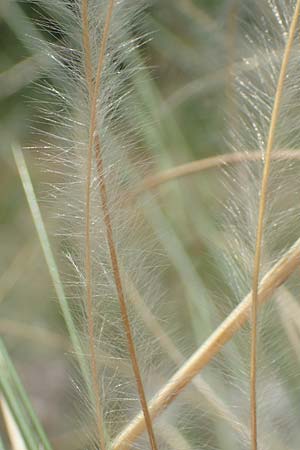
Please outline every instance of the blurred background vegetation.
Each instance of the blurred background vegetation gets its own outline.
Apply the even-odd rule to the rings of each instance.
[[[36,130],[42,126],[36,109],[44,100],[36,85],[52,82],[49,72],[52,61],[43,54],[41,42],[60,42],[59,30],[51,35],[39,26],[41,16],[48,14],[35,3],[0,0],[0,159],[0,227],[0,333],[4,338],[8,350],[33,404],[55,448],[67,450],[76,448],[76,434],[72,416],[69,412],[72,402],[68,351],[69,343],[64,323],[37,237],[11,152],[12,143],[17,142],[23,147],[30,148],[24,152],[39,199],[43,197],[47,176],[36,165],[38,157],[31,149],[38,139]],[[232,65],[239,60],[237,16],[245,18],[246,12],[242,11],[238,0],[162,0],[150,2],[146,8],[144,25],[148,33],[147,42],[140,50],[140,56],[146,66],[141,93],[141,124],[147,124],[143,130],[143,147],[153,160],[152,173],[180,164],[224,152],[222,141],[225,110],[232,106],[228,104]],[[199,296],[199,289],[205,293],[217,281],[223,289],[214,263],[216,246],[212,247],[206,237],[209,233],[211,240],[218,239],[215,229],[213,209],[221,193],[216,170],[161,186],[156,196],[157,208],[152,223],[171,264],[165,275],[169,288],[176,295],[183,295],[194,299]],[[46,223],[51,212],[44,210]],[[203,325],[203,335],[208,334]],[[50,221],[48,231],[52,233]]]

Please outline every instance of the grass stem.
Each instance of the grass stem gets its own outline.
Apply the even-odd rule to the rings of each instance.
[[[167,384],[161,389],[149,403],[149,408],[152,420],[171,404],[180,393],[192,380],[213,358],[244,324],[250,317],[252,301],[252,292],[250,292],[199,348],[171,378]],[[258,293],[258,304],[261,305],[269,299],[279,286],[281,286],[300,265],[300,238],[295,243],[282,257],[264,277],[261,282]],[[129,448],[132,443],[145,429],[145,424],[143,414],[139,413],[133,420],[120,434],[115,440],[112,445],[112,450],[125,450]]]
[[[264,157],[265,161],[260,196],[258,219],[256,237],[254,262],[252,286],[252,311],[251,344],[250,394],[251,436],[251,440],[252,450],[257,450],[257,408],[256,389],[257,367],[257,326],[258,304],[258,296],[260,272],[261,259],[264,225],[265,213],[267,202],[267,194],[268,184],[271,166],[271,156],[275,139],[275,134],[280,111],[280,107],[287,70],[299,16],[300,8],[300,0],[297,0],[286,46],[283,57],[276,90],[266,148]]]

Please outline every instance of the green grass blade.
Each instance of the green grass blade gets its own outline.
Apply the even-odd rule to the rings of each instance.
[[[48,236],[40,210],[36,197],[29,173],[23,153],[20,147],[16,146],[12,148],[15,161],[26,196],[34,223],[47,265],[63,315],[70,337],[74,350],[78,356],[81,372],[89,387],[88,380],[89,378],[88,371],[79,339],[75,324],[73,320],[65,294],[56,262],[53,254]]]
[[[19,399],[16,391],[13,387],[11,381],[10,373],[8,368],[6,362],[5,352],[3,351],[4,347],[3,343],[0,340],[0,386],[1,392],[13,416],[17,426],[20,432],[28,450],[38,450],[38,445],[33,434],[30,424],[27,419],[27,417],[24,408]]]
[[[9,376],[11,380],[14,385],[16,393],[19,395],[21,401],[25,408],[37,434],[45,450],[51,450],[51,446],[39,421],[35,413],[34,412],[29,399],[23,386],[16,371],[12,362],[1,339],[0,340],[0,351],[8,369]]]

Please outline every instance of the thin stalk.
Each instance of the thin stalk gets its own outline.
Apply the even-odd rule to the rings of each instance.
[[[107,194],[104,176],[103,163],[101,155],[99,136],[97,134],[96,139],[97,170],[100,184],[100,190],[103,213],[107,236],[113,273],[114,277],[121,311],[122,320],[127,338],[128,348],[135,377],[139,396],[143,412],[143,414],[152,450],[157,450],[157,446],[152,424],[151,418],[144,389],[138,362],[128,314],[121,276],[119,264],[116,249],[114,244],[113,233],[108,204]]]
[[[73,347],[78,356],[79,364],[84,378],[87,383],[88,378],[88,374],[86,362],[84,358],[84,353],[81,346],[75,324],[73,320],[65,294],[62,283],[47,233],[36,197],[28,169],[21,148],[15,146],[12,148],[13,154],[29,207],[46,262],[49,272],[62,312]]]
[[[20,406],[14,397],[13,391],[9,385],[1,380],[0,385],[3,397],[5,400],[9,408],[13,415],[16,424],[23,438],[27,448],[30,450],[38,450],[38,447],[36,443],[33,439],[32,434],[30,428],[26,422],[24,415],[20,410]]]
[[[137,358],[124,294],[117,255],[114,243],[113,234],[107,199],[107,193],[104,175],[103,159],[101,153],[101,144],[99,135],[96,131],[96,124],[97,120],[96,115],[97,109],[96,105],[98,92],[99,92],[101,85],[102,72],[111,18],[115,1],[111,0],[109,4],[103,34],[97,68],[96,79],[93,87],[90,42],[88,27],[88,5],[87,0],[83,0],[82,6],[83,16],[83,42],[85,54],[85,65],[87,82],[91,104],[91,118],[89,139],[88,158],[87,195],[87,211],[89,215],[90,191],[92,164],[92,148],[95,142],[95,149],[98,179],[99,179],[100,194],[108,243],[110,254],[113,273],[119,301],[122,319],[127,339],[128,347],[137,387],[149,437],[151,448],[156,450],[157,446],[150,416]],[[86,230],[88,239],[90,242],[89,230]],[[90,262],[88,261],[88,268],[90,272]],[[89,219],[86,225],[89,229]]]
[[[27,419],[24,409],[18,400],[15,392],[11,384],[10,375],[6,364],[5,357],[2,351],[2,348],[0,348],[0,369],[1,373],[0,380],[0,390],[9,408],[12,413],[15,420],[17,426],[20,431],[28,449],[31,450],[38,450],[38,445],[34,437],[30,426]]]
[[[175,179],[195,174],[210,169],[252,161],[257,161],[261,160],[261,151],[252,151],[248,153],[242,152],[229,153],[197,160],[174,167],[163,171],[155,175],[148,176],[143,182],[135,191],[133,195],[136,196],[147,190],[154,190],[162,184]],[[275,161],[294,160],[300,160],[300,151],[295,149],[296,150],[279,150],[271,154],[271,159]]]
[[[0,409],[2,409],[2,413],[6,428],[9,439],[11,444],[12,450],[28,450],[26,446],[20,431],[16,423],[8,405],[4,397],[0,395]],[[0,450],[1,448],[1,440],[0,442]]]
[[[186,362],[171,378],[167,384],[161,389],[149,403],[149,408],[152,419],[161,413],[179,394],[191,381],[212,359],[245,323],[250,317],[252,301],[252,293],[251,291],[209,337],[204,343]],[[258,304],[261,305],[269,299],[279,286],[281,286],[299,266],[300,262],[300,238],[295,243],[262,279],[258,294]],[[143,414],[139,413],[114,441],[112,445],[112,450],[127,450],[135,439],[136,440],[145,429],[145,423]]]
[[[273,148],[276,128],[279,116],[281,102],[288,64],[296,30],[300,8],[300,0],[297,0],[296,6],[290,28],[287,42],[282,61],[274,102],[265,154],[265,161],[260,196],[258,219],[256,237],[252,287],[252,317],[251,340],[251,358],[250,381],[250,404],[251,426],[251,440],[252,450],[257,450],[257,404],[256,393],[257,371],[257,331],[258,297],[262,245],[264,226],[264,222],[267,199],[267,193],[271,162],[271,156]]]
[[[96,128],[97,98],[101,83],[104,60],[110,25],[114,3],[114,1],[110,0],[105,20],[104,29],[100,49],[95,85],[93,90],[92,83],[92,73],[88,23],[88,5],[87,1],[83,1],[82,5],[83,27],[83,41],[85,57],[87,84],[89,92],[93,91],[90,108],[90,120],[89,139],[87,155],[86,195],[85,204],[86,202],[85,221],[85,264],[86,286],[86,303],[88,328],[89,346],[89,350],[91,361],[92,384],[95,398],[96,418],[100,449],[104,450],[106,449],[102,408],[100,391],[98,381],[98,370],[97,363],[93,311],[92,273],[91,252],[91,190],[92,168],[92,157],[94,141],[94,136]]]
[[[14,385],[14,391],[18,394],[23,405],[26,410],[27,415],[30,419],[34,429],[36,432],[44,449],[47,450],[51,450],[51,446],[39,421],[37,417],[32,408],[30,401],[15,369],[10,359],[2,340],[0,340],[0,348],[1,354],[5,361],[9,374],[10,379]]]

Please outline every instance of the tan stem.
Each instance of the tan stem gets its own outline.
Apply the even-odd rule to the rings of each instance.
[[[19,429],[12,413],[4,397],[0,393],[0,411],[2,411],[3,421],[6,427],[12,450],[27,450],[27,446],[26,446],[21,433]]]
[[[85,218],[85,265],[86,287],[86,304],[89,346],[90,361],[92,380],[92,385],[95,398],[94,402],[96,413],[96,419],[100,450],[106,450],[102,407],[101,398],[98,380],[98,369],[96,353],[96,346],[94,325],[93,310],[92,275],[91,250],[91,232],[90,228],[91,222],[91,189],[92,167],[92,153],[94,142],[94,135],[96,127],[97,96],[100,89],[102,72],[112,13],[114,1],[110,0],[105,20],[104,29],[100,48],[95,85],[94,90],[92,84],[92,73],[91,56],[88,23],[88,0],[82,0],[82,17],[83,43],[85,59],[87,83],[90,99],[90,120],[89,139],[87,155],[86,195],[85,201],[86,205]]]
[[[156,188],[162,184],[175,179],[187,176],[211,169],[228,165],[240,164],[244,162],[261,160],[262,156],[260,151],[252,151],[247,153],[243,152],[239,152],[224,154],[194,161],[168,169],[155,175],[149,176],[145,179],[141,186],[140,186],[135,190],[134,195],[138,195],[147,190],[151,190]],[[300,150],[291,150],[287,149],[274,152],[272,155],[272,160],[278,161],[291,160],[300,160]]]
[[[116,249],[114,243],[113,234],[110,216],[110,212],[108,207],[106,185],[104,175],[103,159],[101,153],[101,143],[99,134],[96,131],[97,94],[101,86],[102,70],[104,62],[105,52],[109,29],[111,19],[114,5],[114,0],[109,1],[108,9],[103,34],[97,68],[96,77],[94,86],[92,80],[92,70],[90,44],[90,40],[88,28],[88,15],[87,0],[85,0],[82,7],[84,33],[83,34],[83,40],[85,51],[85,58],[86,72],[89,95],[91,102],[91,118],[88,155],[90,155],[88,169],[89,178],[91,179],[91,159],[92,149],[95,143],[95,150],[97,173],[99,181],[100,193],[106,231],[112,266],[121,312],[122,319],[126,335],[130,357],[134,373],[140,400],[145,419],[147,429],[152,450],[157,450],[157,446],[150,416],[137,358],[125,299]]]
[[[249,319],[250,315],[252,300],[252,292],[250,292],[204,343],[170,379],[168,383],[156,394],[149,404],[149,408],[152,419],[161,413],[179,394],[191,381],[200,370],[203,369],[244,324]],[[296,242],[262,279],[259,290],[258,297],[259,306],[268,300],[279,286],[281,286],[300,264],[300,238]],[[112,445],[112,450],[125,450],[129,448],[133,441],[137,439],[145,430],[145,421],[142,413],[139,413],[115,440]]]
[[[122,320],[127,340],[128,348],[135,378],[144,418],[152,450],[157,450],[157,446],[147,402],[138,362],[133,338],[132,334],[130,321],[127,309],[123,286],[116,249],[114,242],[112,226],[111,222],[105,181],[104,176],[103,160],[102,160],[99,136],[96,135],[95,147],[97,166],[97,171],[100,184],[100,191],[102,206],[104,220],[113,273],[120,307]]]
[[[274,144],[276,127],[279,118],[280,108],[286,74],[291,52],[297,25],[300,8],[300,0],[298,0],[295,9],[290,28],[289,34],[284,53],[275,95],[265,155],[265,161],[261,187],[258,218],[257,227],[254,262],[252,286],[252,319],[251,342],[250,396],[251,434],[251,438],[252,450],[257,450],[257,412],[256,389],[257,367],[257,331],[258,295],[263,234],[265,213],[267,202],[267,193],[271,164],[271,156]]]

